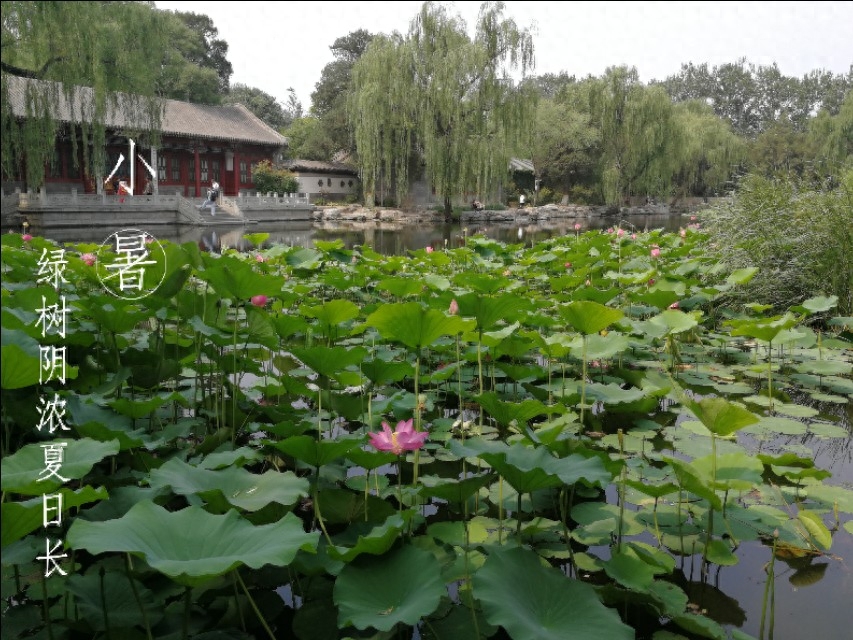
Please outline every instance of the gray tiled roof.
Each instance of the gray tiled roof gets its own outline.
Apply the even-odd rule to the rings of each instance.
[[[349,164],[337,162],[327,162],[308,160],[294,159],[285,161],[283,165],[286,169],[295,172],[332,173],[358,175],[357,168]]]
[[[168,99],[161,99],[162,116],[160,129],[163,135],[173,135],[199,139],[245,142],[274,146],[286,146],[287,139],[254,115],[241,104],[217,106],[196,104]],[[46,87],[51,91],[50,109],[54,110],[54,118],[64,122],[80,122],[85,115],[93,112],[93,90],[88,87],[75,87],[66,92],[63,86],[57,83],[22,78],[3,74],[4,90],[8,90],[9,101],[14,114],[19,117],[27,117],[27,94],[32,95],[37,86]],[[124,108],[108,108],[103,122],[109,128],[129,130],[147,130],[149,122],[142,99],[120,93],[118,97]]]

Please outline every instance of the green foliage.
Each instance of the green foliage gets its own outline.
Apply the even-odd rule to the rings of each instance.
[[[446,216],[452,214],[451,197],[466,190],[485,194],[504,181],[510,155],[528,135],[536,94],[528,86],[516,86],[509,72],[519,66],[523,75],[533,63],[533,36],[503,16],[503,3],[483,4],[473,40],[458,17],[451,16],[443,5],[426,1],[406,36],[376,37],[353,69],[353,90],[349,104],[349,114],[354,127],[366,203],[372,206],[380,177],[394,176],[397,194],[407,193],[411,165],[422,159],[427,177],[444,203]]]
[[[295,193],[299,191],[299,184],[297,179],[293,173],[282,168],[276,167],[269,160],[264,160],[255,165],[253,172],[253,179],[256,188],[259,193],[277,193],[280,195],[287,193]]]
[[[312,160],[328,161],[339,148],[336,141],[332,136],[328,128],[326,119],[311,115],[293,120],[291,124],[284,132],[288,139],[288,155],[293,158]]]
[[[833,180],[835,187],[817,188],[794,178],[771,179],[755,175],[746,176],[731,202],[716,206],[709,214],[710,229],[722,260],[731,268],[758,266],[758,274],[738,293],[739,299],[771,304],[780,309],[794,305],[819,293],[838,296],[839,313],[849,316],[853,313],[853,227],[850,223],[850,213],[853,208],[853,168],[847,168]]]
[[[146,3],[117,3],[106,8],[102,2],[2,2],[2,70],[0,96],[0,145],[3,176],[22,173],[26,156],[26,180],[33,188],[42,185],[45,166],[52,157],[59,126],[55,119],[56,107],[64,101],[71,106],[73,118],[83,121],[79,133],[82,139],[91,141],[91,146],[82,144],[84,164],[103,165],[106,142],[103,121],[108,110],[115,110],[142,129],[156,132],[159,128],[160,108],[155,96],[161,65],[150,62],[161,60],[170,43],[159,12]],[[23,88],[26,119],[18,120],[12,111],[10,96],[15,80],[18,90],[22,80],[28,80]],[[92,99],[82,101],[75,86],[92,87]]]
[[[224,104],[241,104],[247,108],[257,117],[276,130],[280,130],[289,125],[294,119],[293,115],[285,112],[281,104],[272,96],[257,88],[238,83],[233,86],[227,95],[223,99]]]

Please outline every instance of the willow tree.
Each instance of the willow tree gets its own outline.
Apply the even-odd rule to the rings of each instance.
[[[146,2],[3,2],[0,71],[2,78],[0,117],[0,162],[4,176],[20,175],[25,164],[27,183],[36,186],[43,182],[45,165],[52,159],[57,135],[68,135],[77,145],[78,137],[82,141],[84,164],[100,167],[104,161],[106,120],[119,118],[137,130],[158,131],[161,108],[154,97],[164,43],[159,12]],[[69,122],[78,122],[79,130],[69,128]]]
[[[674,165],[673,186],[678,196],[697,195],[706,196],[710,192],[717,191],[732,179],[733,174],[745,157],[745,144],[742,138],[735,134],[729,121],[716,115],[711,106],[701,101],[688,101],[674,105],[673,118],[679,130],[678,146],[672,149]]]
[[[376,36],[354,67],[348,113],[354,129],[366,204],[372,205],[379,177],[391,175],[398,195],[407,193],[411,166],[422,164],[427,178],[443,201],[445,216],[452,214],[452,197],[474,189],[480,193],[506,180],[509,158],[533,128],[536,92],[513,81],[512,74],[520,71],[522,78],[533,66],[533,44],[530,32],[503,16],[504,6],[502,2],[482,4],[473,40],[467,33],[463,19],[450,15],[444,6],[427,1],[411,25],[408,35]]]
[[[675,167],[674,149],[680,144],[678,127],[674,119],[671,101],[661,87],[647,87],[640,82],[635,68],[610,67],[602,78],[589,81],[587,95],[588,105],[593,123],[601,131],[601,169],[605,202],[616,205],[622,198],[636,194],[663,195],[668,193]]]

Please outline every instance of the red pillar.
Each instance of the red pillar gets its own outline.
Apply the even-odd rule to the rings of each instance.
[[[200,161],[199,154],[198,145],[195,145],[193,149],[194,155],[194,160],[195,174],[193,177],[195,188],[195,197],[200,197],[201,192],[200,177]]]

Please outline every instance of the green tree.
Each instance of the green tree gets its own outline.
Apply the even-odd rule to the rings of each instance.
[[[698,195],[705,196],[718,191],[729,182],[743,160],[745,149],[744,141],[733,132],[729,122],[717,116],[709,105],[700,101],[689,101],[674,105],[673,116],[679,134],[675,139],[679,142],[672,150],[674,163],[673,186],[678,196]]]
[[[284,134],[288,139],[288,157],[295,158],[325,161],[329,160],[338,149],[325,129],[323,120],[316,116],[311,115],[294,120],[288,128],[284,130]]]
[[[836,115],[832,115],[829,109],[823,109],[810,124],[808,135],[809,141],[813,144],[816,151],[818,165],[823,173],[832,172],[835,167],[844,166],[853,166],[853,88],[846,95]]]
[[[352,89],[351,80],[353,66],[364,53],[375,36],[363,28],[336,39],[330,48],[335,59],[325,66],[311,96],[311,115],[319,119],[321,126],[316,128],[313,120],[306,123],[310,130],[310,143],[300,157],[311,159],[330,160],[337,151],[355,152],[353,136],[347,115],[347,105],[348,97]],[[324,155],[316,157],[322,149]]]
[[[223,103],[228,104],[240,103],[247,108],[256,116],[275,129],[281,130],[290,125],[293,120],[292,115],[288,113],[276,98],[257,88],[237,83],[223,99]]]
[[[233,69],[227,57],[228,44],[218,38],[218,31],[208,16],[192,13],[165,11],[157,11],[167,42],[160,55],[160,73],[158,79],[158,91],[163,97],[203,104],[220,104],[223,96],[228,92]]]
[[[45,164],[52,155],[60,127],[53,116],[63,100],[73,111],[72,118],[81,122],[77,135],[70,136],[75,145],[78,138],[87,142],[83,147],[84,163],[98,166],[104,163],[105,133],[104,118],[108,110],[116,111],[142,130],[159,131],[161,107],[155,98],[162,54],[167,45],[167,37],[158,12],[149,4],[134,2],[4,2],[0,3],[2,11],[2,37],[0,41],[0,106],[0,144],[3,176],[20,174],[25,164],[27,183],[37,188],[43,181]],[[10,94],[13,86],[24,89],[25,120],[18,120],[13,112]],[[91,93],[81,91],[78,87],[91,87]]]
[[[574,108],[570,103],[549,99],[543,99],[538,102],[530,155],[533,161],[536,173],[544,185],[556,191],[569,194],[573,187],[583,184],[587,185],[597,181],[596,167],[600,153],[600,130],[592,126],[590,115]]]
[[[612,206],[632,194],[645,194],[664,195],[668,193],[676,162],[673,151],[680,144],[678,128],[673,117],[672,103],[662,88],[656,86],[648,87],[640,83],[636,69],[622,66],[607,69],[603,78],[590,82],[588,94],[588,111],[593,116],[592,124],[601,131],[601,174],[605,201]]]
[[[366,203],[372,206],[376,181],[382,174],[393,177],[399,197],[407,191],[412,158],[422,159],[426,176],[442,199],[446,217],[452,213],[451,197],[472,189],[482,194],[506,179],[508,160],[513,150],[520,148],[532,130],[536,92],[513,82],[509,73],[519,67],[523,76],[533,64],[533,42],[531,33],[503,16],[503,3],[483,3],[473,39],[468,36],[463,19],[451,16],[442,5],[425,2],[406,36],[376,37],[353,69],[353,88],[349,112],[353,122]]]

